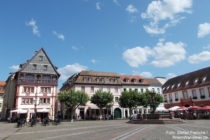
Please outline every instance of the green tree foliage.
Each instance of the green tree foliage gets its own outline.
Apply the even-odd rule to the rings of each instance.
[[[67,91],[61,91],[58,96],[58,100],[62,103],[64,103],[67,108],[68,111],[69,109],[71,116],[71,121],[73,121],[73,117],[75,113],[75,110],[81,105],[85,105],[89,99],[88,95],[85,92],[81,91],[69,90]]]
[[[143,99],[141,94],[135,91],[123,91],[120,97],[119,102],[120,106],[124,108],[129,108],[130,115],[132,115],[132,111],[134,107],[135,108],[138,106],[143,105]]]
[[[99,109],[100,116],[100,120],[102,117],[102,109],[106,107],[108,107],[112,105],[111,103],[113,102],[113,98],[114,98],[112,94],[112,93],[99,90],[97,91],[96,92],[91,98],[91,101],[92,103],[97,105],[98,106],[100,110]]]
[[[161,95],[151,91],[148,91],[142,94],[142,105],[146,107],[149,106],[152,108],[152,113],[155,113],[155,111],[159,104],[163,102],[163,97]]]

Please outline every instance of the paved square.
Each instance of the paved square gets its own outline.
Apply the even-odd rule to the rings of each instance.
[[[57,139],[67,140],[71,139],[72,140],[182,140],[186,139],[201,140],[206,140],[210,139],[210,120],[197,120],[195,121],[189,120],[184,124],[179,124],[157,125],[135,124],[131,124],[125,123],[129,120],[113,120],[109,121],[80,121],[72,123],[70,122],[63,122],[59,125],[55,126],[54,125],[44,126],[39,125],[39,124],[34,127],[30,127],[26,126],[22,128],[15,128],[16,124],[0,123],[0,139],[5,140],[20,140],[18,139],[25,140],[59,140]]]

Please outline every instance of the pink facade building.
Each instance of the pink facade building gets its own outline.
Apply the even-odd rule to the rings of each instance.
[[[40,49],[32,58],[25,63],[20,65],[18,71],[14,73],[8,78],[7,83],[5,90],[4,105],[3,107],[5,118],[13,116],[18,114],[22,117],[29,119],[33,115],[31,114],[36,114],[37,117],[41,119],[47,116],[51,119],[54,119],[56,110],[56,105],[57,87],[59,75],[56,67],[52,63],[44,50],[45,49]]]

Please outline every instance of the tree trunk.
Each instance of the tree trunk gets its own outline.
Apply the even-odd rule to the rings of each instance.
[[[132,112],[132,108],[129,108],[129,113],[130,117],[131,117],[133,113]]]
[[[99,119],[102,120],[102,108],[100,108],[99,111]]]

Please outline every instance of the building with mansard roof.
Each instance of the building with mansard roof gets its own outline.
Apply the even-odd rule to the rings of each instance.
[[[170,108],[168,107],[177,106],[191,106],[195,105],[199,106],[210,105],[210,67],[206,67],[208,68],[205,68],[195,71],[182,75],[169,79],[163,86],[163,92],[165,100],[165,107]]]
[[[152,90],[157,92],[161,94],[162,92],[161,87],[162,85],[158,80],[154,79],[148,79],[138,76],[124,75],[120,75],[116,73],[110,72],[105,72],[87,71],[83,71],[79,73],[72,75],[63,85],[60,91],[65,90],[71,90],[69,89],[80,90],[85,91],[90,97],[98,90],[106,91],[110,91],[113,95],[114,97],[113,106],[109,109],[105,109],[103,110],[104,116],[105,118],[105,114],[111,115],[115,118],[126,118],[130,116],[127,108],[122,108],[120,107],[118,102],[122,92],[126,90],[136,90],[140,92],[144,92],[148,90]],[[76,111],[77,119],[79,115],[81,119],[98,119],[99,117],[99,109],[94,103],[93,105],[90,101],[85,105],[87,106],[80,106]],[[146,108],[140,107],[136,109],[135,109],[133,113],[148,113],[149,108]],[[64,113],[67,117],[68,111],[64,110],[63,111]]]
[[[26,63],[20,64],[19,69],[17,72],[11,74],[8,78],[6,82],[4,101],[3,107],[4,117],[6,118],[12,115],[20,115],[20,117],[24,117],[28,119],[34,114],[39,118],[44,118],[45,116],[49,116],[49,118],[54,119],[55,115],[56,107],[56,103],[57,89],[59,74],[56,67],[52,63],[44,49],[40,49],[40,50],[36,52],[34,56],[29,60],[28,59]]]

